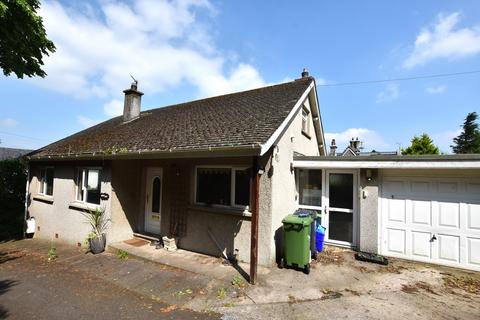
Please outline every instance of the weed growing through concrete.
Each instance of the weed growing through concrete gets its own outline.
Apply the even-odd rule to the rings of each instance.
[[[222,287],[223,288],[219,288],[217,292],[217,297],[218,299],[222,299],[226,298],[227,294],[226,289]]]
[[[48,258],[48,262],[52,262],[53,261],[58,257],[57,255],[56,248],[53,243],[52,243],[48,252],[47,256]]]
[[[117,258],[120,260],[127,260],[128,258],[128,253],[125,251],[120,249],[118,250],[117,251]]]
[[[247,285],[247,284],[241,276],[237,275],[235,275],[232,279],[231,284],[235,287],[241,289],[245,288]]]
[[[177,292],[177,293],[174,294],[178,297],[186,295],[191,295],[193,292],[193,290],[189,289],[185,289],[187,290],[182,290]]]

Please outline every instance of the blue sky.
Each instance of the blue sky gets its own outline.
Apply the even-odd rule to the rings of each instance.
[[[37,148],[121,113],[123,95],[121,91],[130,85],[130,73],[140,80],[140,88],[145,92],[142,107],[147,109],[208,96],[291,80],[299,77],[302,67],[307,67],[319,84],[335,84],[354,81],[385,79],[480,70],[480,1],[225,1],[191,0],[179,1],[141,0],[133,2],[105,1],[72,2],[42,1],[41,13],[49,36],[57,45],[58,51],[46,59],[45,71],[49,74],[45,79],[17,79],[13,76],[0,78],[0,93],[3,99],[0,108],[0,146],[28,148]],[[406,147],[414,134],[429,133],[444,152],[450,152],[451,138],[456,135],[467,113],[480,110],[480,73],[461,76],[349,86],[319,86],[318,93],[327,141],[334,137],[343,147],[352,136],[365,141],[366,150],[394,150],[400,145]]]

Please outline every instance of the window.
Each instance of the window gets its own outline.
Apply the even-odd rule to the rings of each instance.
[[[40,177],[40,188],[39,193],[43,195],[52,196],[53,196],[53,192],[54,172],[54,168],[52,167],[43,167],[45,168],[41,168]]]
[[[152,184],[152,204],[151,211],[154,213],[159,213],[160,211],[160,204],[161,198],[160,200],[161,190],[161,182],[160,177],[155,177]]]
[[[302,108],[302,132],[308,135],[309,133],[309,129],[310,124],[309,117],[310,114],[307,108],[303,107],[305,108]]]
[[[101,170],[92,168],[82,168],[77,170],[77,175],[76,186],[77,184],[76,200],[79,201],[94,204],[100,204],[100,180]]]
[[[310,170],[298,169],[299,195],[299,205],[322,207],[322,170]]]
[[[199,204],[242,207],[248,208],[250,201],[250,169],[242,168],[220,167],[198,167],[196,170],[196,197],[195,202]]]

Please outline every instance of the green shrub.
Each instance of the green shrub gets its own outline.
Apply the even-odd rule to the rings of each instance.
[[[23,234],[24,220],[25,191],[27,175],[26,172],[26,162],[22,159],[9,159],[0,161],[0,240],[4,240],[17,238],[21,238]]]

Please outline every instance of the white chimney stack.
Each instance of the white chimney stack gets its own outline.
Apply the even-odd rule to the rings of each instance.
[[[123,114],[124,122],[127,122],[135,119],[140,116],[141,104],[141,98],[143,93],[137,90],[138,83],[137,79],[132,83],[130,88],[123,91],[125,95],[124,104],[124,110]]]

